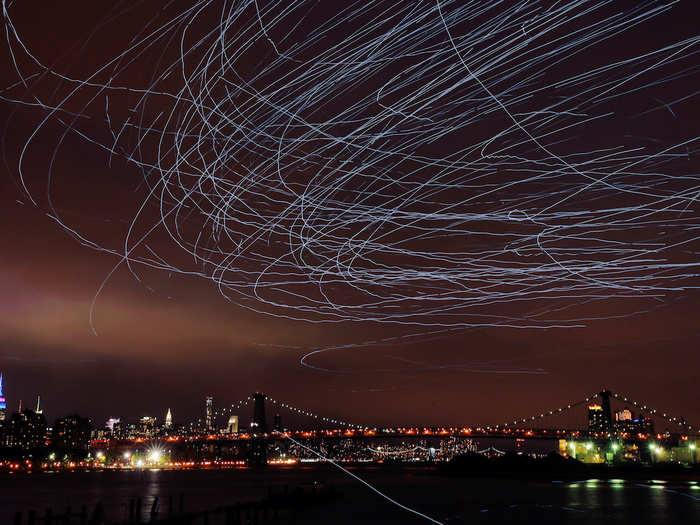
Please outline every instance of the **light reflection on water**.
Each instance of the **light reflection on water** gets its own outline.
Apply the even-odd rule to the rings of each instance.
[[[469,523],[633,523],[640,525],[687,523],[700,523],[700,487],[695,481],[629,480],[618,479],[604,480],[599,479],[538,481],[508,479],[485,479],[444,477],[421,469],[399,470],[368,468],[353,471],[399,501],[448,524]],[[160,516],[167,514],[170,499],[184,493],[185,509],[189,511],[211,509],[221,505],[264,498],[270,486],[280,491],[285,484],[290,488],[315,481],[334,485],[345,496],[333,505],[309,509],[299,523],[332,523],[336,525],[363,523],[422,523],[380,499],[336,470],[316,466],[308,468],[253,470],[93,472],[81,473],[40,473],[0,477],[0,523],[11,523],[15,511],[33,509],[42,514],[48,506],[60,512],[68,505],[77,510],[83,504],[93,507],[98,502],[103,502],[108,519],[121,520],[127,519],[130,499],[141,498],[143,519],[149,516],[154,500],[158,497]]]

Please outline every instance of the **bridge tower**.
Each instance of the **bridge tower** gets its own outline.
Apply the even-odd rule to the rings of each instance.
[[[254,411],[251,431],[255,434],[262,434],[267,433],[267,427],[265,411],[265,406],[266,394],[257,391],[253,396],[254,400]]]
[[[250,461],[252,465],[259,466],[267,466],[267,453],[268,445],[266,437],[263,435],[267,433],[267,427],[265,411],[265,404],[266,394],[257,391],[253,396],[254,400],[254,407],[253,420],[251,424],[251,433],[253,437],[250,444]]]

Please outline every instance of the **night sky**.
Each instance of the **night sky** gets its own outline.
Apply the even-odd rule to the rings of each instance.
[[[36,65],[13,36],[2,42],[0,69],[3,172],[0,182],[0,362],[8,405],[33,404],[39,393],[49,420],[73,411],[95,418],[163,415],[170,406],[176,420],[202,416],[206,394],[222,407],[259,390],[300,407],[363,424],[454,424],[499,423],[579,400],[604,386],[700,424],[697,384],[700,379],[700,296],[697,273],[700,223],[698,145],[698,44],[695,2],[679,2],[608,39],[600,38],[531,78],[538,61],[505,79],[495,60],[520,45],[535,46],[539,41],[514,40],[481,61],[466,59],[525,128],[566,162],[561,164],[530,139],[475,81],[456,88],[430,104],[405,105],[388,117],[383,112],[434,81],[437,89],[451,89],[465,73],[432,2],[417,3],[414,10],[377,1],[366,13],[349,15],[310,3],[295,2],[278,22],[281,7],[259,2],[263,32],[253,3],[234,15],[233,2],[201,2],[202,10],[149,46],[128,53],[117,67],[92,74],[131,45],[191,6],[193,2],[119,2],[108,12],[97,2],[7,2],[13,28],[35,58],[55,72],[96,84],[80,87]],[[178,74],[155,80],[180,54],[180,37],[188,21],[186,46],[206,42],[187,56],[192,69],[216,46],[204,35],[228,16],[227,34],[240,54],[222,82],[189,81],[203,108],[223,99],[215,130],[204,133],[193,103],[166,97],[185,85]],[[459,1],[440,6],[459,49],[474,58],[490,44],[468,37],[522,15],[534,29],[550,3],[514,11],[510,18],[498,19],[509,8],[459,17]],[[370,28],[348,47],[368,46],[412,16],[416,21],[381,41],[390,56],[423,37],[412,53],[369,73],[351,71],[361,55],[328,50],[362,27]],[[183,148],[217,135],[245,145],[218,158],[209,150],[178,165],[174,152],[158,153],[159,139],[172,146],[175,129],[183,133]],[[552,230],[568,232],[551,247],[568,264],[586,266],[562,276],[533,241],[507,252],[508,238]],[[584,16],[540,38],[551,41],[631,10],[639,2],[621,2]],[[641,148],[643,156],[667,149],[676,157],[621,169],[634,160],[602,161],[605,148]],[[568,86],[558,80],[674,44],[654,60],[633,62]],[[556,118],[527,116],[568,97],[583,115],[608,115],[582,125],[558,106]],[[341,238],[384,243],[361,260],[351,259]],[[412,70],[425,74],[401,85],[379,105],[364,104],[393,78],[410,78]],[[652,242],[665,267],[652,269],[620,249],[649,250]],[[296,109],[306,122],[327,123],[325,128],[289,125],[288,99],[309,95]],[[197,262],[167,233],[177,227],[190,248],[204,231],[198,248],[209,260]],[[593,190],[579,191],[598,167],[623,170]],[[335,16],[344,21],[306,47],[301,45],[312,31]],[[307,238],[319,243],[313,254],[285,252],[286,243]],[[150,193],[167,177],[150,166],[157,157],[167,170],[171,194]],[[420,194],[416,181],[440,176],[444,189]],[[625,210],[626,225],[603,223],[601,210]],[[251,191],[225,209],[219,208],[237,183]],[[507,183],[545,168],[548,177],[526,186]],[[441,165],[421,166],[423,157],[464,164],[447,174]],[[270,94],[265,89],[284,76],[302,81]],[[525,285],[504,278],[512,268],[527,268]],[[277,153],[285,158],[288,179],[276,180]],[[305,196],[308,207],[287,207],[289,193]],[[251,109],[257,92],[268,93],[265,109]],[[598,4],[572,1],[579,5],[550,24]],[[242,238],[252,239],[240,258],[230,259]],[[142,103],[138,92],[115,86],[158,90]],[[358,265],[335,274],[332,259]],[[169,229],[148,230],[166,212]],[[478,293],[488,281],[488,296],[504,298],[484,303]],[[207,186],[211,172],[232,185]],[[591,162],[568,171],[578,153]],[[278,274],[263,272],[270,260],[279,260]],[[303,77],[315,63],[323,75]],[[434,55],[417,69],[422,50]],[[591,223],[581,228],[572,226],[580,215]],[[125,241],[134,264],[124,265]],[[354,138],[329,145],[329,136]],[[287,136],[278,153],[274,137]],[[345,66],[326,65],[343,55]],[[662,67],[644,70],[673,54]],[[621,95],[603,101],[606,89]],[[116,141],[113,132],[131,121]],[[154,123],[161,133],[143,131]],[[257,280],[261,297],[251,295]]]

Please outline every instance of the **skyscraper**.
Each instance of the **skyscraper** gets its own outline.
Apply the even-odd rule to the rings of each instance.
[[[3,376],[1,372],[0,374],[0,421],[4,421],[6,418],[6,401],[3,392]]]
[[[608,432],[612,431],[612,419],[610,402],[610,398],[611,392],[603,388],[599,395],[601,399],[602,409],[603,425],[602,430]]]
[[[227,430],[226,428],[227,433],[232,434],[238,433],[239,429],[238,426],[239,424],[237,415],[231,415],[228,421]]]
[[[172,427],[172,416],[170,408],[168,408],[167,413],[165,419],[165,427],[168,428]]]
[[[603,407],[597,404],[593,404],[588,406],[588,427],[589,431],[594,432],[603,432],[605,429],[605,424],[603,412]]]
[[[37,395],[37,402],[35,412],[37,414],[41,414],[43,413],[40,407],[40,397],[41,396]]]
[[[24,450],[31,450],[43,446],[47,427],[45,418],[42,414],[38,414],[30,409],[26,409],[21,413],[16,413],[12,415],[7,422],[6,437],[6,445],[12,448],[18,448]]]
[[[206,430],[213,430],[213,396],[210,395],[206,397],[205,410],[205,422]]]
[[[251,429],[253,433],[267,433],[267,428],[265,410],[265,403],[266,395],[260,392],[256,392],[253,397],[254,399],[254,410],[253,421],[251,425]]]
[[[52,441],[52,445],[55,450],[80,457],[84,456],[88,451],[91,426],[90,420],[76,415],[71,415],[57,420],[53,428]]]

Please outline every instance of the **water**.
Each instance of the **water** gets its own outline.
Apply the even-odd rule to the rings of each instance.
[[[129,498],[142,497],[145,517],[155,496],[160,498],[162,512],[166,510],[168,497],[184,493],[185,508],[190,511],[210,509],[222,505],[265,498],[269,485],[280,491],[283,484],[292,488],[315,481],[335,485],[344,497],[333,503],[304,510],[295,523],[372,524],[408,524],[429,522],[396,507],[345,474],[326,464],[267,470],[110,471],[15,474],[1,474],[0,479],[0,524],[10,523],[15,512],[33,509],[42,514],[48,506],[60,513],[69,504],[75,511],[82,505],[93,507],[98,501],[104,504],[108,519],[118,521],[127,518]],[[700,486],[695,482],[607,481],[583,480],[579,482],[501,479],[448,478],[424,468],[396,469],[364,467],[352,471],[401,503],[449,524],[474,523],[633,524],[646,525],[700,523]]]

